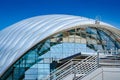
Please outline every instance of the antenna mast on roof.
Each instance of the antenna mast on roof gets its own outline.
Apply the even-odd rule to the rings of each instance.
[[[95,20],[95,24],[100,24],[101,17],[100,16],[96,16]]]

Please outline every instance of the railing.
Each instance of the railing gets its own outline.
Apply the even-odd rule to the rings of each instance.
[[[56,71],[54,71],[49,75],[51,76],[49,76],[45,79],[43,80],[61,80],[67,76],[71,74],[74,74],[74,76],[75,74],[74,80],[76,80],[80,79],[90,72],[94,70],[98,67],[97,62],[97,56],[88,56],[88,57],[78,62],[75,62],[72,60],[69,61],[58,68],[57,67]],[[76,75],[78,74],[82,75],[78,77]]]
[[[51,80],[55,79],[56,76],[60,74],[64,71],[70,68],[72,65],[77,63],[81,61],[83,59],[72,59],[68,61],[62,65],[51,72],[49,76],[48,76],[43,80],[50,80],[51,78]]]
[[[66,62],[62,65],[52,71],[50,74],[54,74],[52,73],[57,72],[62,69],[66,66],[68,66],[73,62],[77,62],[83,60],[81,59],[72,59]]]
[[[77,64],[75,68],[76,70],[74,71],[78,71],[75,73],[80,74],[82,75],[80,76],[78,76],[74,77],[74,80],[80,80],[95,70],[99,67],[98,63],[97,59],[98,61],[98,56],[91,56],[91,58],[89,58],[89,59],[84,61],[79,64]]]
[[[109,62],[108,58],[107,61],[103,60],[102,62],[101,59],[101,54],[98,53],[104,53],[102,52],[98,52],[97,55],[93,55],[89,56],[86,58],[80,61],[76,60],[75,62],[74,59],[72,59],[62,65],[50,73],[50,75],[43,80],[64,80],[67,76],[72,74],[72,75],[74,74],[73,80],[81,80],[86,76],[88,75],[99,67],[103,65],[106,65],[106,62],[108,66],[108,63],[112,62],[112,66],[113,64],[118,67],[120,66],[120,65],[118,61],[120,61],[120,60],[117,60],[116,58],[115,62],[111,60]],[[116,55],[112,53],[112,50],[110,54],[109,53],[105,53],[103,57],[102,55],[103,58],[107,57],[112,56],[112,57]],[[109,65],[111,65],[110,63]]]

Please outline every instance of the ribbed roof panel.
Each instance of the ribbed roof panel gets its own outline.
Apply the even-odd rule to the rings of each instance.
[[[19,22],[5,29],[0,32],[0,77],[8,68],[9,67],[20,57],[25,54],[26,50],[27,51],[41,41],[49,36],[64,30],[77,26],[91,25],[97,27],[95,23],[95,20],[83,17],[78,16],[64,15],[47,15],[43,16],[39,16],[27,19]],[[101,27],[112,30],[117,33],[119,33],[119,30],[118,30],[112,26],[108,24],[101,22],[100,23]]]

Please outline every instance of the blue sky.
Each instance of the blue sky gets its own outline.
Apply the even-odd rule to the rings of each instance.
[[[90,18],[95,19],[96,16],[100,16],[102,21],[109,23],[119,28],[120,28],[120,0],[0,0],[0,30],[13,24],[21,20],[32,17],[40,15],[53,14],[66,14],[82,16]]]

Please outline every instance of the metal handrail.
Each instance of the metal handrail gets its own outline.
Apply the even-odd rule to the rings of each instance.
[[[90,56],[88,56],[88,57],[79,62],[74,65],[73,64],[73,60],[75,59],[72,59],[66,63],[62,65],[62,69],[61,67],[57,68],[56,70],[58,71],[54,71],[56,72],[54,72],[45,79],[43,80],[48,80],[52,78],[56,80],[61,80],[61,79],[69,74],[73,73],[73,72],[76,67],[80,68],[78,67],[82,65],[80,64],[85,64],[83,63],[88,64],[92,64],[89,62],[93,61],[93,63],[96,57]],[[55,79],[54,77],[55,74]],[[59,69],[59,70],[57,70],[57,69]],[[68,65],[65,65],[66,64]],[[66,66],[63,66],[64,65]],[[89,66],[88,65],[88,67],[89,67]]]
[[[46,80],[52,76],[53,75],[65,68],[72,65],[73,64],[72,61],[76,60],[80,61],[82,59],[72,59],[68,61],[62,65],[51,72],[50,75],[48,75],[46,79],[44,80]]]
[[[76,67],[82,68],[78,66],[82,66],[80,65],[87,62],[85,61],[90,61],[88,60],[93,58],[94,57],[90,56],[88,57],[75,65],[69,69],[67,70],[73,71],[77,68]],[[59,77],[62,78],[57,80],[61,80],[63,77],[61,75],[66,75],[64,73],[65,73],[65,71],[63,74],[62,72],[62,74],[57,77]],[[86,74],[86,72],[82,73],[81,74]],[[69,71],[66,71],[67,74],[68,72]],[[89,66],[88,65],[88,67],[89,67]],[[69,73],[69,74],[70,74],[71,73]],[[82,76],[83,76],[84,75],[82,75]],[[60,77],[60,76],[61,76],[62,77]]]

